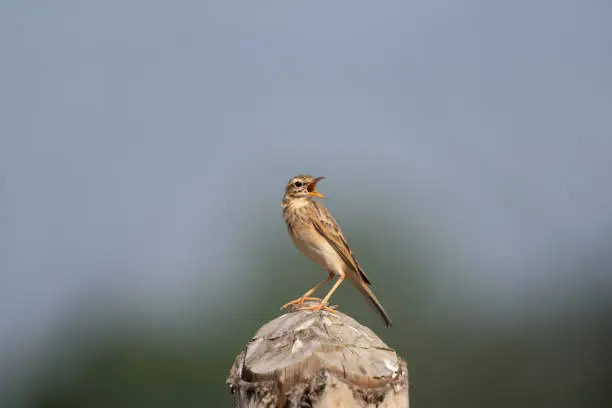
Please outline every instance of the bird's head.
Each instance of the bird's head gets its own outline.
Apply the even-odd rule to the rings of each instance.
[[[304,199],[309,200],[313,197],[325,198],[323,195],[316,191],[316,184],[326,177],[319,177],[315,178],[309,175],[297,175],[288,182],[285,192],[285,199]]]

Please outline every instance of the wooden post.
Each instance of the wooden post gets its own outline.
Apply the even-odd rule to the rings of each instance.
[[[325,311],[292,311],[265,324],[248,343],[245,350],[238,355],[231,369],[227,382],[235,396],[235,408],[288,407],[305,407],[320,408],[337,407],[350,408],[355,407],[408,408],[408,373],[405,361],[400,357],[369,329],[341,312],[332,313]]]

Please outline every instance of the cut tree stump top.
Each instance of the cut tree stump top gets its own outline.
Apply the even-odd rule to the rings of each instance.
[[[408,376],[406,363],[373,332],[342,312],[331,313],[326,311],[295,311],[283,315],[263,325],[248,343],[245,350],[236,358],[227,381],[235,394],[236,407],[291,407],[295,406],[328,407],[408,407]]]

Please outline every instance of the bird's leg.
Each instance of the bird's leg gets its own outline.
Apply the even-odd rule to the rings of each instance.
[[[316,285],[299,298],[287,303],[281,307],[281,310],[289,306],[294,305],[301,305],[307,300],[312,300],[321,301],[321,299],[314,297],[310,297],[313,293],[323,285],[328,282],[333,278],[334,274],[330,271],[328,277]]]
[[[322,301],[318,304],[313,306],[308,306],[297,309],[300,310],[313,311],[324,310],[332,312],[335,312],[335,310],[327,306],[330,298],[335,291],[343,281],[345,278],[344,272],[340,272],[338,278],[338,279],[331,289]]]

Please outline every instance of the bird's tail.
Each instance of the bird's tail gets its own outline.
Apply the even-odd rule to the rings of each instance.
[[[392,322],[390,317],[384,309],[382,305],[378,300],[371,289],[369,287],[357,273],[348,273],[347,275],[355,286],[377,311],[384,321],[387,327],[392,327]]]

